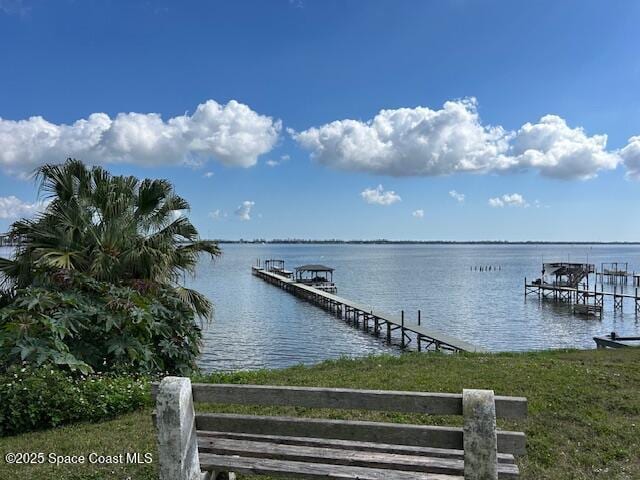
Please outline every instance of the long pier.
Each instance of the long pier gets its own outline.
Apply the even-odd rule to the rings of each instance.
[[[482,348],[472,344],[426,328],[420,324],[421,320],[419,315],[417,324],[405,322],[404,312],[399,317],[387,314],[338,296],[298,282],[294,280],[255,266],[252,266],[252,274],[294,295],[318,306],[357,327],[376,336],[385,335],[388,343],[392,342],[392,333],[396,331],[400,332],[401,347],[406,349],[415,338],[417,351],[427,350],[431,348],[438,351],[442,350],[457,352],[484,352]]]

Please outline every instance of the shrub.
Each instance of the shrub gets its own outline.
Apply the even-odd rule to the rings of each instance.
[[[53,427],[68,423],[86,420],[95,421],[107,419],[151,404],[148,377],[127,377],[97,374],[86,376],[65,372],[54,366],[46,365],[37,368],[13,366],[0,376],[0,436],[12,435],[33,430]]]
[[[164,372],[186,375],[195,370],[201,339],[201,330],[195,322],[194,312],[172,289],[146,282],[120,286],[94,280],[83,275],[69,271],[41,280],[38,286],[17,290],[8,305],[0,309],[0,366],[27,365],[37,366],[50,363],[86,374],[92,372],[127,372],[149,374]]]

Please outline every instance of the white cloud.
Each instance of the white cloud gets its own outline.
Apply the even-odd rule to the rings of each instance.
[[[217,209],[215,210],[214,210],[209,213],[209,217],[213,219],[214,220],[218,220],[222,218],[226,218],[227,216],[227,214],[223,211],[221,209]]]
[[[225,105],[209,100],[199,105],[192,115],[187,114],[163,120],[159,114],[121,113],[112,118],[103,113],[95,113],[70,125],[52,123],[39,116],[17,121],[0,119],[0,167],[8,173],[23,174],[46,162],[59,162],[69,157],[74,157],[90,163],[131,163],[143,165],[174,164],[200,164],[212,158],[228,166],[250,167],[256,164],[258,156],[268,152],[276,145],[281,127],[281,122],[255,112],[245,105],[233,100]]]
[[[256,202],[246,200],[235,210],[235,214],[242,220],[247,221],[251,220],[251,211]]]
[[[412,216],[416,218],[421,219],[424,217],[424,210],[422,209],[418,209],[412,212]]]
[[[634,136],[629,139],[628,144],[619,152],[624,161],[627,169],[627,175],[631,178],[638,180],[640,180],[640,136]]]
[[[313,158],[323,164],[345,170],[361,171],[398,176],[450,174],[456,172],[478,172],[509,167],[509,160],[503,156],[509,146],[502,127],[484,127],[480,122],[474,99],[446,102],[441,110],[433,110],[423,107],[382,110],[373,119],[366,122],[355,120],[340,120],[301,132],[293,132],[294,139],[303,147],[311,150]]]
[[[587,136],[582,128],[570,128],[564,119],[555,115],[546,115],[536,124],[526,123],[516,133],[511,142],[511,154],[515,160],[515,168],[533,168],[546,176],[567,179],[578,179],[585,180],[595,177],[600,170],[614,170],[620,162],[619,155],[606,151],[607,135],[599,135]]]
[[[451,190],[450,192],[449,190],[449,195],[453,198],[458,202],[460,203],[464,202],[465,198],[465,194],[460,193],[455,190]]]
[[[290,159],[290,155],[282,155],[279,160],[271,159],[270,159],[265,162],[267,166],[271,167],[275,167],[280,165]]]
[[[14,196],[9,196],[7,197],[0,197],[0,219],[16,219],[24,217],[30,217],[39,212],[45,209],[48,202],[27,203]]]
[[[204,178],[210,178],[214,176],[214,172],[208,171],[209,172],[205,172],[203,175]]]
[[[533,207],[538,208],[550,208],[550,206],[546,204],[543,204],[540,200],[536,199],[533,203]]]
[[[606,151],[607,135],[588,136],[582,128],[570,128],[562,118],[554,115],[546,115],[536,124],[527,123],[515,132],[507,131],[502,126],[483,125],[478,114],[476,99],[471,98],[446,102],[439,111],[423,107],[382,110],[371,120],[339,120],[300,132],[288,131],[301,146],[311,151],[311,157],[322,164],[339,169],[397,176],[429,176],[460,173],[480,173],[534,170],[545,176],[567,179],[587,179],[595,177],[599,171],[615,169],[620,161],[618,153]]]
[[[522,207],[527,207],[528,205],[523,196],[517,193],[511,194],[505,194],[500,197],[491,198],[487,201],[491,207],[503,207],[507,206]]]
[[[393,191],[384,191],[383,185],[379,185],[375,188],[368,188],[361,192],[361,196],[365,201],[367,203],[371,204],[386,205],[390,205],[397,202],[401,201],[401,197]]]

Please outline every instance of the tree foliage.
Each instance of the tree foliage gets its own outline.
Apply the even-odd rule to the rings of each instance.
[[[131,176],[114,176],[100,167],[88,167],[78,160],[69,159],[63,164],[42,166],[36,174],[41,194],[48,205],[43,212],[32,219],[22,219],[12,225],[9,235],[18,244],[12,259],[0,259],[1,294],[0,299],[0,366],[54,364],[84,373],[92,371],[163,372],[186,374],[194,368],[200,345],[201,331],[194,318],[211,318],[212,304],[205,296],[180,284],[185,275],[193,273],[200,255],[217,256],[221,253],[216,243],[200,240],[196,229],[183,213],[189,209],[188,203],[175,193],[171,183],[165,180],[140,180]]]
[[[141,291],[128,286],[120,286],[91,279],[82,274],[62,272],[40,286],[17,290],[10,304],[0,310],[0,365],[35,365],[54,364],[84,373],[99,372],[175,373],[184,375],[194,370],[200,347],[201,331],[195,322],[193,310],[171,289],[159,286]]]
[[[145,282],[173,289],[200,317],[210,317],[213,305],[201,294],[178,285],[185,274],[193,273],[200,254],[216,257],[221,253],[216,243],[199,239],[197,230],[183,213],[190,208],[186,200],[176,194],[170,182],[160,179],[140,180],[132,176],[114,176],[101,167],[88,167],[80,161],[69,158],[64,164],[44,165],[38,169],[36,175],[43,198],[48,204],[45,211],[34,218],[17,221],[12,226],[9,234],[18,244],[14,259],[0,259],[0,270],[4,275],[4,290],[8,291],[24,288],[37,284],[42,276],[61,270],[83,273],[96,280],[116,284]]]

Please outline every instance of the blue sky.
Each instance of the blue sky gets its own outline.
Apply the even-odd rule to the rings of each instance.
[[[635,1],[329,1],[294,0],[202,2],[0,0],[0,232],[19,215],[29,215],[38,209],[36,189],[26,175],[43,162],[58,162],[69,156],[108,166],[113,172],[169,178],[192,205],[191,217],[204,236],[229,239],[262,237],[432,239],[459,240],[640,240],[637,210],[640,203],[640,3]]]

